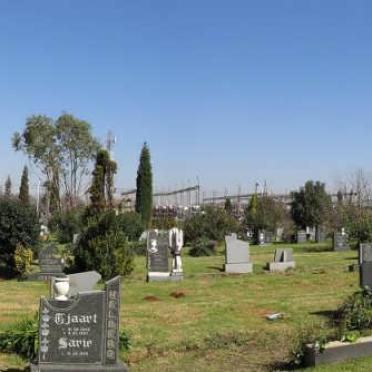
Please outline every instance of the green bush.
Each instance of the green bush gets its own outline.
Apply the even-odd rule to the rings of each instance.
[[[18,274],[21,278],[26,277],[24,276],[30,272],[30,271],[33,255],[33,253],[31,249],[20,244],[18,244],[15,250],[14,259],[15,265],[15,269]]]
[[[54,232],[55,232],[57,236],[58,242],[62,244],[71,243],[73,239],[74,234],[80,233],[82,229],[82,216],[83,212],[79,209],[75,209],[64,213],[55,215],[49,223],[49,229]]]
[[[204,237],[197,239],[193,242],[189,252],[190,255],[195,257],[206,256],[210,256],[215,254],[216,252],[216,242],[212,241],[205,237]]]
[[[17,245],[20,244],[26,247],[34,248],[37,245],[40,231],[40,227],[37,214],[34,207],[22,204],[20,200],[8,198],[0,198],[0,259],[5,265],[11,275],[17,274],[16,273],[14,256]]]
[[[129,244],[129,248],[132,253],[138,256],[145,256],[147,252],[147,247],[146,240],[142,241],[134,241],[127,243]]]
[[[211,240],[219,241],[223,240],[225,235],[229,233],[236,232],[239,230],[238,222],[223,209],[208,207],[204,211],[189,218],[184,223],[184,230],[185,242],[189,243],[203,237],[207,238]]]
[[[114,211],[103,212],[103,213],[96,218],[90,220],[89,224],[82,234],[77,245],[74,250],[75,262],[75,266],[80,270],[95,270],[99,272],[104,280],[109,279],[116,275],[129,275],[134,268],[133,255],[129,248],[127,238],[121,230],[119,220]]]
[[[37,355],[38,351],[38,314],[33,318],[28,318],[24,319],[10,328],[5,331],[0,333],[0,352],[7,353],[14,353],[20,355],[22,358],[30,360],[34,359]]]
[[[141,235],[144,230],[140,214],[139,214],[135,212],[128,212],[121,214],[118,216],[118,220],[123,233],[130,241],[137,241]]]
[[[372,328],[372,290],[367,287],[356,292],[347,299],[339,308],[336,313],[335,318],[340,327],[341,334],[344,334],[345,332],[357,330],[360,331]]]

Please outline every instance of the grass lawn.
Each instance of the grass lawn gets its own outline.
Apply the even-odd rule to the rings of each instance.
[[[224,261],[222,252],[218,256],[195,258],[184,255],[185,280],[181,282],[145,283],[145,257],[136,257],[136,270],[130,278],[123,280],[122,289],[121,328],[128,332],[132,345],[130,352],[121,354],[133,371],[268,371],[288,361],[293,340],[300,330],[307,327],[327,327],[327,312],[335,310],[346,297],[358,289],[358,274],[349,272],[346,267],[357,260],[357,251],[336,253],[330,251],[327,244],[293,245],[297,269],[284,274],[269,274],[263,270],[263,265],[272,259],[274,246],[250,248],[254,267],[254,275],[226,275],[221,271]],[[47,293],[47,284],[39,282],[0,281],[0,330],[26,315],[33,315],[38,308],[39,296]],[[309,371],[372,371],[372,358],[307,370]],[[18,356],[0,354],[0,366],[21,368],[26,365]],[[284,312],[285,318],[271,323],[264,316],[272,312]],[[175,291],[181,291],[186,295],[177,299],[170,295]]]

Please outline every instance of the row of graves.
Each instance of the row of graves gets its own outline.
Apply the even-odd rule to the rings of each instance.
[[[249,243],[237,238],[237,234],[234,233],[229,235],[225,236],[225,260],[224,271],[228,273],[238,274],[253,273],[253,265],[250,260]],[[274,253],[274,257],[272,262],[267,263],[267,269],[271,272],[284,272],[295,267],[295,262],[293,258],[293,250],[290,248],[283,248],[279,249],[276,249]]]

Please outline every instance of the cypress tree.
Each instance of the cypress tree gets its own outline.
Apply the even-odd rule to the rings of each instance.
[[[117,170],[117,166],[115,162],[110,159],[110,156],[108,151],[104,149],[100,149],[97,154],[95,167],[92,174],[93,178],[91,186],[89,190],[90,194],[91,206],[91,212],[95,214],[105,210],[107,207],[112,208],[113,200],[113,188],[114,182],[113,178]]]
[[[5,195],[6,197],[10,197],[12,194],[12,184],[10,176],[8,176],[6,181],[5,184]]]
[[[22,173],[21,182],[19,193],[19,198],[23,204],[27,205],[28,203],[29,205],[29,185],[28,170],[27,166],[25,166]]]
[[[138,169],[137,173],[136,188],[136,204],[135,208],[136,212],[140,214],[143,225],[145,228],[149,228],[151,226],[152,210],[152,196],[153,192],[152,185],[152,172],[150,154],[149,148],[145,142],[142,148],[140,156],[140,160]]]

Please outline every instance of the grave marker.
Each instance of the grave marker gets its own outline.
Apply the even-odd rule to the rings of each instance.
[[[147,238],[147,281],[159,281],[170,280],[169,250],[169,237],[168,232],[153,230],[149,230]]]
[[[224,268],[225,272],[230,273],[251,273],[253,270],[253,266],[250,262],[249,251],[249,243],[238,239],[236,233],[229,235],[225,236],[225,263]]]
[[[62,258],[58,257],[58,253],[57,248],[54,244],[50,244],[45,247],[39,252],[39,263],[40,269],[39,278],[43,280],[47,280],[53,277],[64,276],[63,270],[64,268],[64,263]]]
[[[56,298],[62,298],[58,292],[55,299],[41,298],[39,316],[39,352],[37,364],[31,364],[31,372],[44,371],[84,371],[88,372],[93,371],[109,372],[113,371],[122,372],[128,371],[127,367],[118,359],[119,335],[120,293],[120,276],[106,282],[105,290],[79,293],[74,297],[63,300],[57,300]],[[69,289],[56,286],[55,291],[63,289],[66,293]]]
[[[291,268],[295,268],[295,262],[293,258],[293,250],[290,248],[279,248],[281,249],[276,249],[274,253],[274,262],[272,262],[268,263],[270,273],[271,272],[284,272],[288,269]]]

